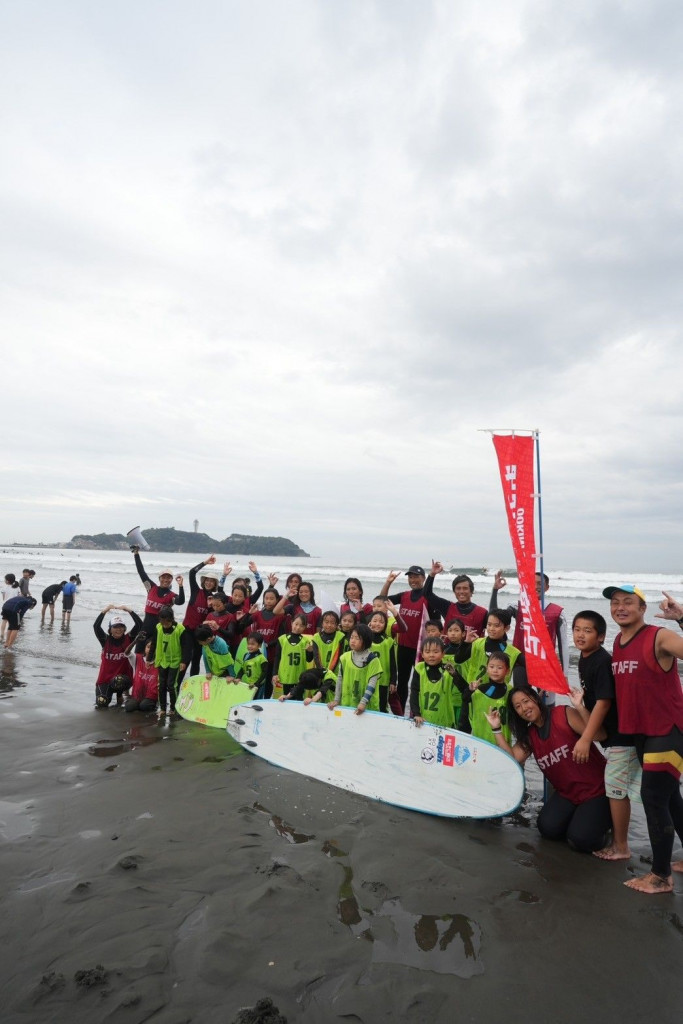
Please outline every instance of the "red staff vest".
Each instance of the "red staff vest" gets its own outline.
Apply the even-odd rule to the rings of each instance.
[[[469,613],[465,615],[461,614],[457,607],[457,603],[450,603],[444,622],[444,634],[447,630],[448,624],[456,618],[461,620],[466,627],[469,626],[477,631],[479,636],[483,636],[485,631],[485,624],[488,613],[484,607],[475,605],[474,609]]]
[[[145,608],[145,615],[149,615],[158,616],[160,609],[166,605],[172,605],[177,595],[172,591],[164,595],[160,595],[158,586],[153,584],[147,594],[147,598]]]
[[[134,700],[151,699],[155,701],[158,699],[158,670],[154,664],[148,665],[145,661],[143,655],[137,653],[135,672],[131,696]]]
[[[195,600],[188,605],[183,621],[183,625],[188,629],[193,630],[203,623],[207,615],[209,610],[207,598],[207,592],[201,586],[196,595]]]
[[[528,731],[529,745],[541,771],[558,793],[575,805],[605,794],[604,775],[606,760],[592,743],[588,763],[578,765],[572,758],[573,747],[579,738],[567,721],[565,706],[554,706],[547,709],[550,716],[550,731],[547,739],[542,739],[536,726],[531,726]]]
[[[260,632],[267,647],[274,645],[281,631],[285,616],[281,615],[274,615],[266,620],[261,611],[256,611],[252,613],[252,625],[249,632]]]
[[[131,642],[130,634],[126,634],[121,641],[115,642],[109,635],[102,648],[100,670],[96,681],[96,685],[108,683],[118,675],[126,676],[132,680],[133,676],[132,666],[124,653]]]
[[[398,633],[396,638],[399,646],[406,647],[416,650],[418,646],[423,616],[423,610],[428,608],[426,599],[422,596],[415,602],[411,601],[411,591],[402,592],[399,606],[401,615],[407,627],[407,631]]]
[[[664,670],[656,659],[655,652],[656,635],[660,627],[646,625],[628,642],[622,646],[619,633],[614,642],[612,666],[615,682],[619,727],[619,732],[652,736],[667,736],[675,726],[683,731],[683,693],[675,659],[670,670]]]

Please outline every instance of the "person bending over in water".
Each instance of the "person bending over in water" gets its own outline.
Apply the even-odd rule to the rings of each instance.
[[[523,764],[533,754],[541,771],[555,790],[542,809],[537,820],[538,830],[545,839],[566,840],[573,850],[590,853],[603,848],[610,825],[610,811],[604,785],[605,759],[593,743],[587,762],[580,764],[573,760],[572,753],[576,740],[583,732],[589,716],[582,704],[581,690],[571,690],[572,707],[560,706],[544,707],[540,694],[527,684],[510,691],[506,714],[516,743],[511,747],[503,734],[500,711],[494,708],[486,716],[497,745]]]
[[[22,625],[24,615],[29,610],[35,607],[37,603],[34,598],[18,595],[8,599],[2,606],[2,619],[7,628],[6,640],[4,646],[8,649],[12,647],[15,642]]]
[[[49,608],[50,614],[50,622],[53,623],[55,616],[55,604],[58,597],[68,582],[65,580],[58,583],[54,584],[46,588],[42,593],[41,625],[45,622],[46,613]]]
[[[4,578],[4,584],[0,589],[0,602],[3,607],[5,602],[16,596],[21,596],[20,586],[14,573],[7,573]],[[7,619],[3,616],[0,627],[0,641],[4,643],[5,635],[7,628]]]

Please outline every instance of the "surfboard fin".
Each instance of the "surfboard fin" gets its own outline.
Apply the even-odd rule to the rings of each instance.
[[[254,741],[250,740],[246,740],[248,741],[245,741],[246,745],[250,747],[256,747],[258,744]]]

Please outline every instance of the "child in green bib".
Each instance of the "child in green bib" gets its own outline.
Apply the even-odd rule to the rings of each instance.
[[[154,638],[154,663],[158,670],[159,690],[159,710],[161,715],[166,715],[166,702],[169,698],[171,715],[175,715],[175,707],[178,685],[178,676],[182,677],[186,667],[192,656],[192,637],[182,624],[175,622],[173,611],[170,606],[165,605],[160,608]]]
[[[324,701],[330,692],[334,692],[336,681],[335,673],[319,668],[312,668],[303,672],[297,684],[289,690],[287,694],[279,697],[280,702],[292,700],[302,701],[305,706]]]
[[[491,727],[486,716],[493,710],[499,710],[503,735],[509,743],[511,734],[507,718],[507,699],[511,687],[506,683],[506,678],[510,671],[510,659],[504,651],[499,651],[489,654],[486,676],[477,684],[473,683],[463,689],[463,698],[459,721],[459,729],[491,743],[496,743]]]
[[[444,642],[439,638],[432,637],[425,640],[422,647],[422,661],[416,664],[411,684],[410,699],[411,714],[416,726],[420,726],[424,721],[436,725],[451,728],[455,726],[457,713],[462,703],[461,693],[454,678],[455,670],[453,665],[444,661]]]
[[[339,628],[339,615],[334,611],[325,611],[321,618],[319,631],[313,635],[312,639],[315,648],[314,655],[317,666],[325,670],[329,669],[332,662],[337,660],[335,656],[341,643],[345,638],[344,634]]]
[[[293,616],[291,623],[290,632],[279,637],[277,646],[272,680],[274,689],[281,684],[285,696],[295,686],[304,671],[312,665],[314,659],[312,636],[303,634],[309,623],[305,614],[300,613]]]
[[[471,644],[469,659],[461,664],[460,671],[470,684],[476,683],[485,678],[489,659],[493,652],[504,652],[508,658],[508,669],[506,682],[510,683],[513,669],[518,665],[518,670],[515,674],[515,682],[525,681],[525,677],[517,678],[519,672],[524,673],[524,658],[522,653],[508,642],[507,631],[511,621],[510,613],[506,610],[499,609],[488,613],[485,626],[486,636],[474,640]]]
[[[393,637],[387,634],[387,614],[382,611],[372,613],[368,624],[374,637],[370,648],[378,654],[383,670],[379,685],[379,710],[386,713],[390,691],[393,695],[397,691],[396,681],[397,670],[396,663],[396,642]]]
[[[237,674],[244,682],[255,689],[255,700],[264,699],[267,679],[268,663],[267,657],[262,653],[264,641],[262,634],[255,630],[246,637],[246,653]]]
[[[366,624],[357,624],[353,629],[349,638],[349,651],[340,657],[334,700],[328,705],[330,711],[340,704],[347,707],[355,707],[355,715],[362,715],[367,709],[379,710],[379,689],[378,685],[382,675],[382,668],[378,653],[371,650],[372,640],[372,632]]]
[[[214,676],[235,678],[234,662],[227,643],[223,638],[215,634],[209,626],[201,625],[194,631],[194,637],[201,648],[206,678],[209,680]]]

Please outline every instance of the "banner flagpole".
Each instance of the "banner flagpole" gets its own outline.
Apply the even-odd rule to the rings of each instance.
[[[539,691],[568,693],[569,689],[545,620],[542,602],[544,591],[543,586],[537,586],[536,573],[544,571],[542,541],[537,547],[535,536],[535,523],[537,514],[541,530],[540,490],[538,429],[498,428],[485,431],[491,434],[498,461],[507,522],[516,563],[520,590],[515,643],[524,653],[528,679]]]
[[[539,551],[537,555],[541,579],[540,596],[541,610],[545,609],[544,563],[543,525],[542,510],[541,464],[540,463],[540,432],[537,428],[532,434],[535,443],[536,463],[536,473],[538,508],[537,515],[538,523]]]

